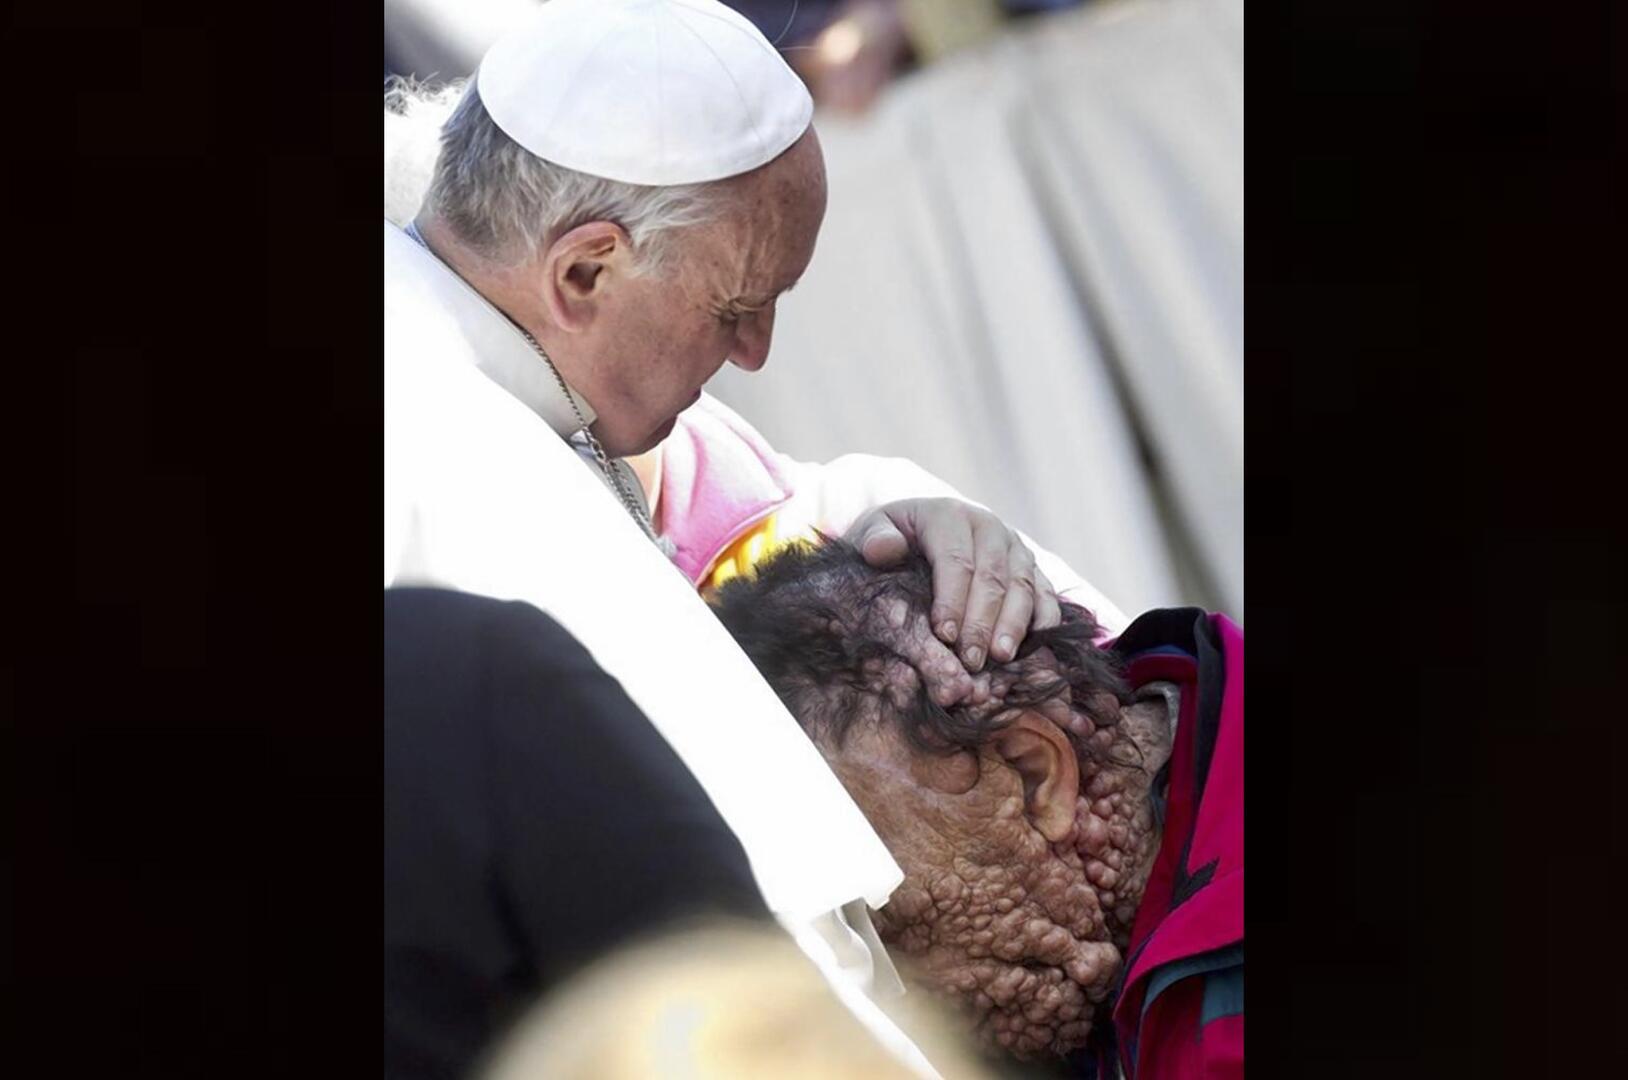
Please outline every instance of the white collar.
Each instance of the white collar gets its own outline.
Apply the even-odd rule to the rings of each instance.
[[[553,372],[512,321],[440,259],[414,241],[404,230],[387,222],[385,252],[397,271],[431,294],[456,321],[460,331],[473,347],[477,368],[527,406],[564,439],[582,429],[570,404],[573,400],[585,423],[592,424],[597,418],[597,413],[581,394],[567,386],[568,400]]]

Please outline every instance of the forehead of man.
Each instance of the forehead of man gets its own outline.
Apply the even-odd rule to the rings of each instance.
[[[723,301],[738,301],[746,308],[765,307],[799,279],[811,261],[826,205],[826,186],[823,158],[812,128],[797,143],[765,167],[724,182],[727,208],[722,217],[704,232],[699,268]]]

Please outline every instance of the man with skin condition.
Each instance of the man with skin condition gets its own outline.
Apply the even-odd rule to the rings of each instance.
[[[713,601],[720,618],[797,718],[903,868],[906,880],[876,913],[875,926],[904,969],[963,1009],[984,1041],[1023,1059],[1055,1062],[1085,1075],[1167,1079],[1243,1075],[1243,634],[1231,621],[1190,608],[1149,611],[1104,646],[1090,612],[1066,602],[1061,625],[1031,634],[1017,658],[979,673],[976,698],[944,709],[928,693],[916,667],[929,640],[930,569],[917,558],[891,571],[870,567],[850,545],[837,542],[789,547],[724,584]]]
[[[776,301],[810,261],[824,206],[824,174],[806,91],[749,23],[709,0],[552,0],[532,25],[494,45],[446,128],[427,200],[407,230],[385,224],[386,585],[432,585],[533,604],[558,619],[624,687],[699,780],[745,848],[769,907],[825,970],[877,994],[898,985],[865,914],[898,883],[898,868],[787,716],[662,552],[643,488],[622,458],[657,446],[725,359],[754,371],[767,359]],[[934,566],[934,635],[919,664],[936,698],[949,705],[978,695],[972,672],[1012,656],[1027,629],[1057,623],[1056,562],[1043,573],[1025,540],[978,506],[948,497],[866,501],[853,483],[838,497],[816,501],[850,510],[816,524],[852,535],[867,558],[889,564],[918,548]],[[756,777],[734,767],[744,755],[764,766]],[[637,598],[641,624],[631,630],[623,613]]]

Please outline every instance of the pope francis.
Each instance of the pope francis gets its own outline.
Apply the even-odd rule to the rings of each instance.
[[[868,918],[902,880],[898,867],[822,759],[699,597],[777,545],[813,530],[845,535],[878,566],[918,549],[933,565],[935,650],[921,666],[933,695],[946,705],[979,693],[969,672],[1012,657],[1026,630],[1058,623],[1058,588],[1097,612],[1105,634],[1122,630],[1125,617],[1063,564],[910,462],[852,456],[821,466],[789,460],[701,388],[726,360],[753,372],[767,361],[778,298],[793,286],[812,258],[825,207],[825,174],[808,91],[750,22],[713,0],[552,0],[489,51],[443,125],[427,189],[412,220],[385,223],[385,586],[430,585],[535,605],[567,627],[623,686],[695,776],[744,847],[766,903],[860,1018],[923,1076],[933,1070],[876,1005],[902,988]]]

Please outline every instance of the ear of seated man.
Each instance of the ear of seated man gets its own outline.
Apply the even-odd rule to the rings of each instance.
[[[1134,918],[1160,842],[1152,783],[1170,754],[1174,687],[1160,683],[1130,694],[1112,653],[1091,644],[1098,629],[1089,611],[1066,603],[1061,626],[1031,633],[1016,658],[978,673],[976,693],[958,705],[942,709],[926,692],[914,665],[930,648],[931,570],[923,559],[887,571],[872,568],[849,544],[830,540],[787,549],[721,588],[712,603],[722,621],[803,726],[898,862],[906,878],[876,917],[877,929],[911,976],[967,1011],[982,1039],[1027,1059],[1067,1055],[1085,1045],[1094,1024],[1108,1022],[1106,999],[1119,977]]]

